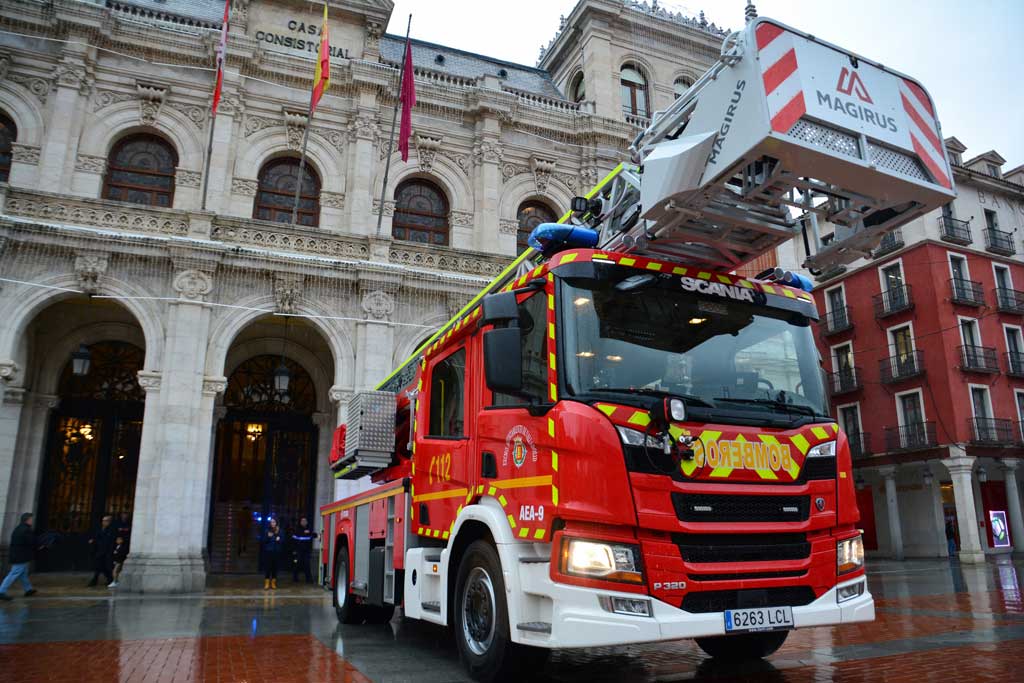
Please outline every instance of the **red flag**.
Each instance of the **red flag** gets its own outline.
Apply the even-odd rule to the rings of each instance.
[[[229,16],[230,0],[225,0],[225,5],[219,46],[217,49],[217,71],[216,84],[212,101],[212,116],[216,116],[217,110],[221,96],[223,81],[224,67],[226,59],[226,50],[227,38],[229,30]]]
[[[416,100],[411,45],[407,38],[404,63],[403,67],[400,100],[402,107],[399,142],[399,148],[403,162],[407,162],[409,154],[409,143],[412,132],[411,112]]]
[[[312,114],[321,98],[329,86],[331,73],[327,6],[325,1],[321,39],[314,77],[310,108],[310,114]]]

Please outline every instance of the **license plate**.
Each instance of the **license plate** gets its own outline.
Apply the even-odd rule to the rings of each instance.
[[[793,628],[794,624],[791,606],[780,606],[778,607],[771,607],[729,610],[725,610],[725,629],[727,633],[740,632],[780,630]]]

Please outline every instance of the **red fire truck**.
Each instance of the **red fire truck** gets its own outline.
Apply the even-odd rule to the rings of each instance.
[[[954,190],[931,100],[917,82],[772,20],[756,19],[724,41],[721,60],[635,140],[632,163],[620,165],[557,223],[538,227],[528,250],[378,388],[355,395],[331,465],[338,478],[373,477],[375,488],[323,507],[323,574],[342,622],[354,623],[392,613],[452,627],[462,659],[477,680],[503,679],[555,649],[691,638],[712,657],[766,657],[782,645],[789,629],[872,620],[875,606],[867,588],[848,440],[829,413],[828,395],[811,329],[818,317],[806,279],[783,272],[751,280],[730,272],[793,237],[805,239],[812,274],[837,267],[871,251],[885,233],[950,200]]]

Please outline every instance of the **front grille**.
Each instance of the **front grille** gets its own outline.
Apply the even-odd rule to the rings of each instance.
[[[719,612],[729,609],[739,609],[756,607],[803,606],[814,602],[815,596],[812,588],[808,586],[793,586],[776,588],[744,590],[733,590],[693,592],[686,595],[680,607],[686,612],[697,613]]]
[[[743,580],[785,578],[791,578],[804,576],[807,572],[804,570],[798,570],[794,571],[785,571],[750,573],[693,574],[688,575],[689,581],[696,582],[722,581]]]
[[[831,480],[835,479],[837,471],[836,458],[832,457],[815,457],[806,459],[804,467],[804,478],[807,480]]]
[[[695,563],[712,563],[789,560],[805,559],[810,556],[811,547],[804,533],[792,534],[673,534],[673,541],[677,546],[684,561]]]
[[[677,516],[681,521],[696,522],[781,522],[804,521],[808,519],[809,511],[809,496],[768,496],[672,493],[672,500]]]

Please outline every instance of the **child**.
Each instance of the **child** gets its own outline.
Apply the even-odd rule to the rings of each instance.
[[[113,578],[112,583],[108,584],[108,588],[114,588],[118,586],[118,579],[128,552],[128,546],[123,536],[118,536],[115,541],[112,557],[113,557]]]

